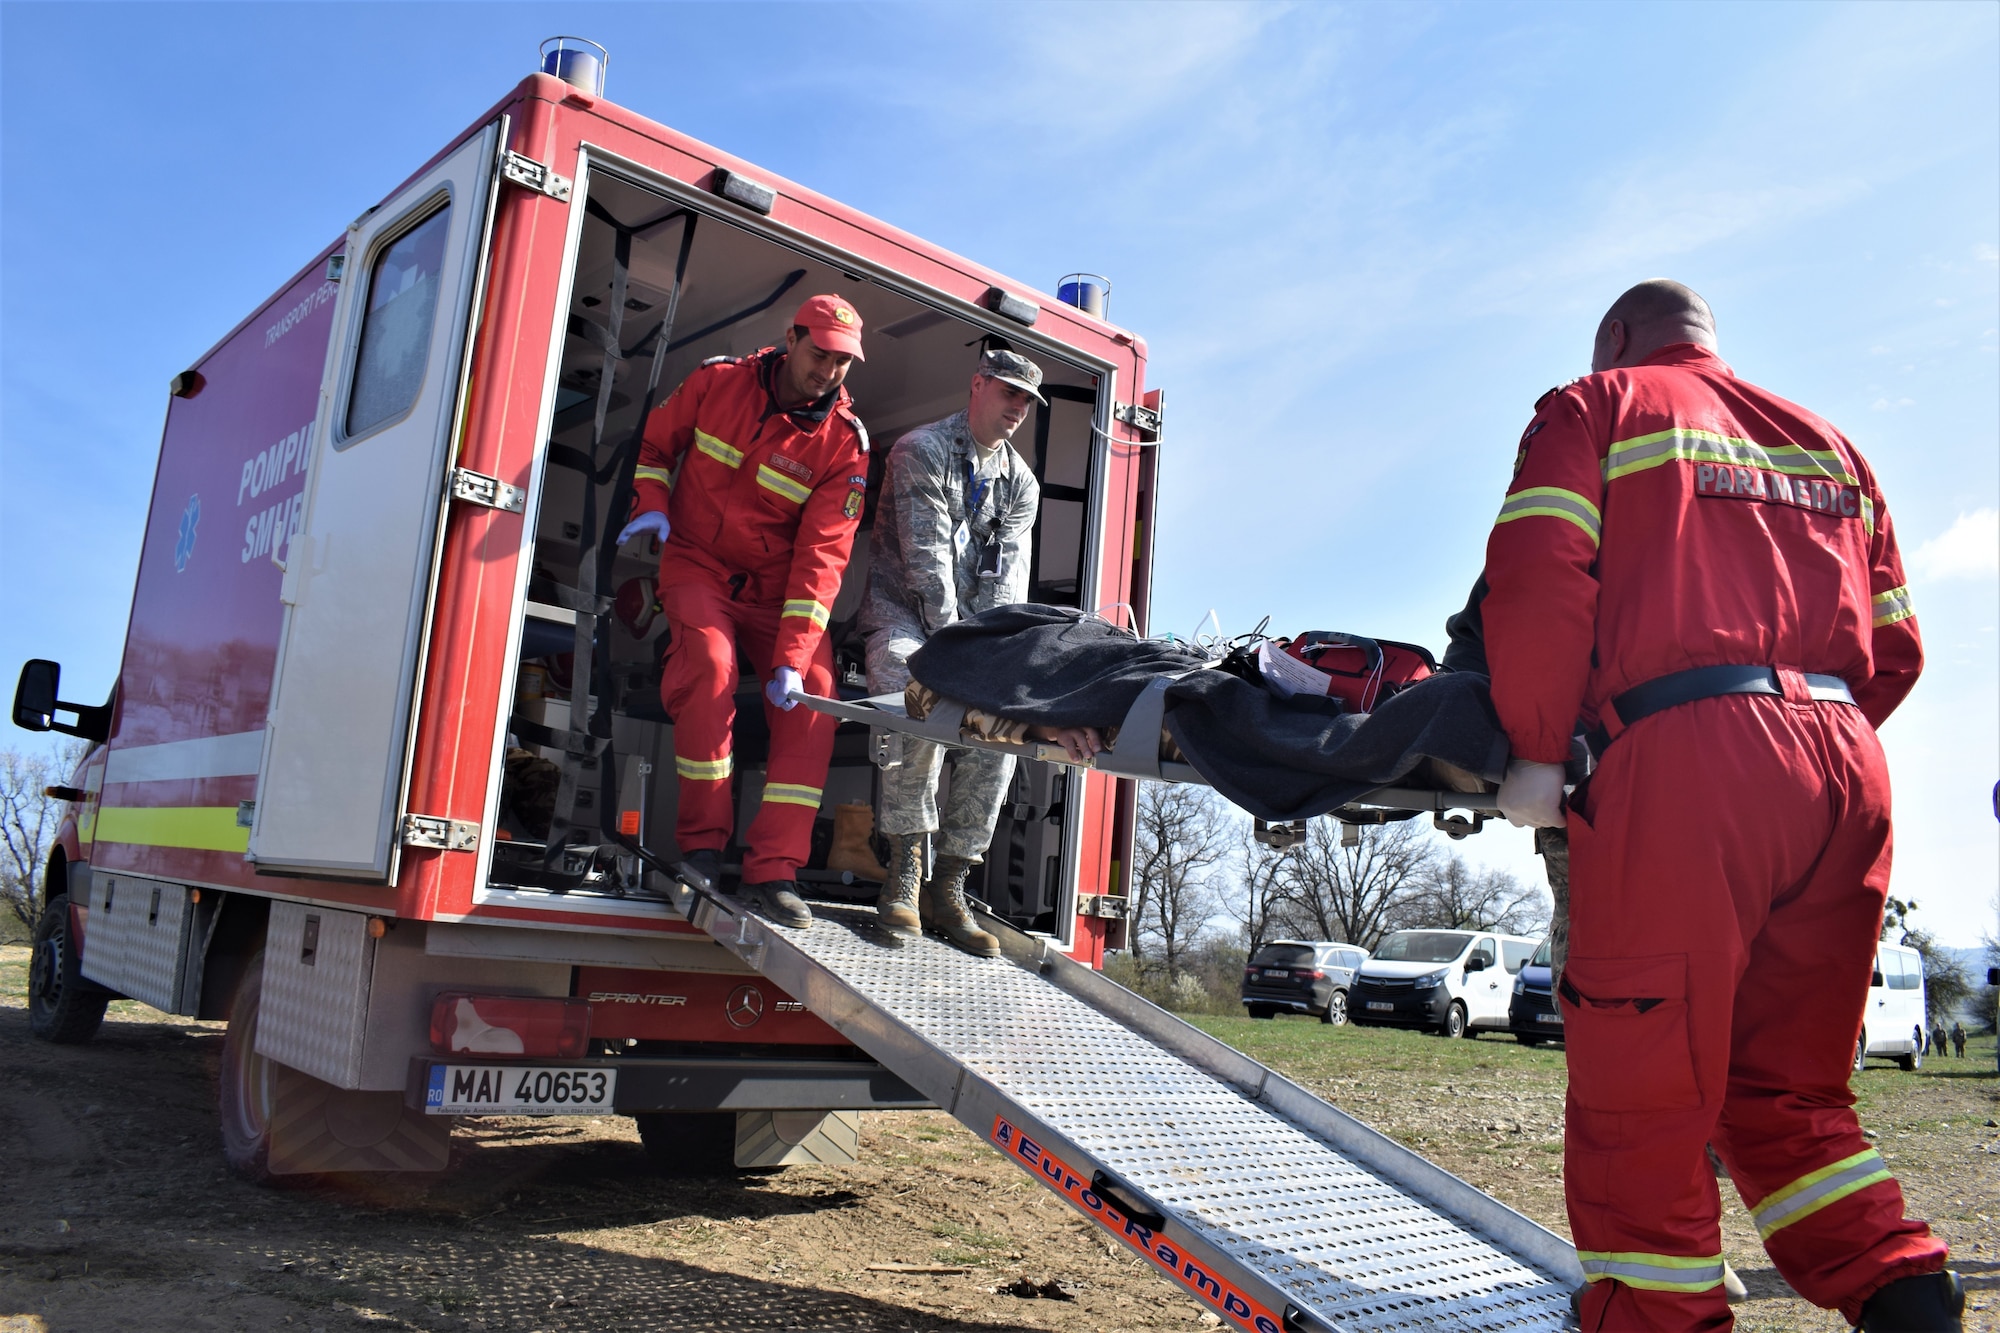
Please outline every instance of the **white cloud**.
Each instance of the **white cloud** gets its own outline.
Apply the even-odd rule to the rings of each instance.
[[[1931,580],[1958,578],[1979,579],[2000,576],[2000,509],[1983,508],[1969,513],[1962,513],[1947,531],[1923,543],[1909,560],[1910,567],[1920,578]]]

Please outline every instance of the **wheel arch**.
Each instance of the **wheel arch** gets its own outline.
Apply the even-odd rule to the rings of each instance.
[[[236,893],[223,895],[217,909],[220,915],[202,961],[202,979],[198,1018],[205,1020],[227,1020],[232,999],[250,963],[264,945],[269,915],[269,900],[257,895]]]

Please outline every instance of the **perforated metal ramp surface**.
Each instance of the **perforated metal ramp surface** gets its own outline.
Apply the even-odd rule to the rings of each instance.
[[[1581,1275],[1568,1244],[1265,1069],[1028,937],[1003,930],[1008,956],[981,961],[934,939],[905,940],[879,928],[871,911],[819,904],[812,927],[794,932],[747,914],[738,918],[689,897],[684,908],[704,928],[990,1142],[1003,1121],[1084,1176],[1100,1167],[1167,1217],[1158,1235],[1217,1275],[1217,1291],[1190,1272],[1173,1275],[1235,1325],[1259,1333],[1288,1329],[1557,1329]],[[1226,1302],[1220,1290],[1233,1278],[1249,1301]],[[1248,1313],[1261,1300],[1271,1317]]]

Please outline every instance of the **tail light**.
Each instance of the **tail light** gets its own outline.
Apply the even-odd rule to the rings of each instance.
[[[1322,970],[1313,970],[1308,975],[1310,979],[1315,980],[1325,979],[1326,973]]]
[[[432,1049],[441,1054],[504,1055],[572,1059],[584,1055],[589,1038],[590,1006],[586,1000],[568,998],[478,995],[461,992],[442,992],[434,999],[429,1026]]]

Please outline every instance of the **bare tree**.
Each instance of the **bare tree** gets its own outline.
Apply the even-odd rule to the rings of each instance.
[[[1272,933],[1275,919],[1281,915],[1287,889],[1286,882],[1291,848],[1279,849],[1257,842],[1249,830],[1244,830],[1239,843],[1242,896],[1234,901],[1235,913],[1245,947],[1252,955]]]
[[[54,755],[26,753],[10,748],[0,750],[0,900],[17,920],[32,930],[37,916],[36,894],[54,841],[62,821],[64,802],[45,794],[47,786],[67,781],[83,746],[71,743]]]
[[[1360,827],[1355,845],[1344,844],[1337,820],[1313,820],[1306,839],[1291,850],[1285,866],[1283,902],[1273,914],[1272,926],[1303,938],[1352,942],[1372,951],[1385,933],[1399,927],[1413,897],[1428,888],[1438,860],[1436,845],[1428,830],[1414,821]]]
[[[1541,886],[1525,883],[1503,870],[1475,868],[1454,851],[1441,859],[1426,884],[1412,895],[1405,924],[1410,927],[1442,929],[1489,930],[1518,935],[1539,934],[1549,921],[1550,905]]]
[[[1958,957],[1940,948],[1928,932],[1911,928],[1902,934],[1900,943],[1916,951],[1922,959],[1927,1006],[1934,1020],[1941,1023],[1958,1015],[1976,993],[1972,975]]]
[[[1142,959],[1148,945],[1155,946],[1170,978],[1178,973],[1183,956],[1213,920],[1219,905],[1209,874],[1230,851],[1232,830],[1226,816],[1209,790],[1194,786],[1148,782],[1141,785],[1137,808],[1134,852],[1132,953]]]

